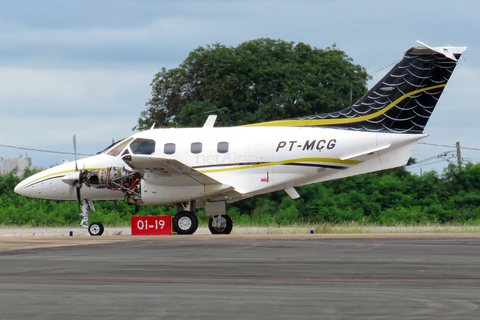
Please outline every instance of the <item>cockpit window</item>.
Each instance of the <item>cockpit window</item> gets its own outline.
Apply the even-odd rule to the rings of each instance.
[[[154,140],[146,139],[136,139],[130,144],[130,148],[134,155],[135,154],[140,154],[149,155],[154,153],[155,151],[155,142]]]
[[[105,151],[105,153],[112,156],[116,156],[119,155],[122,150],[131,142],[133,138],[129,138],[127,139],[121,140],[113,145]]]

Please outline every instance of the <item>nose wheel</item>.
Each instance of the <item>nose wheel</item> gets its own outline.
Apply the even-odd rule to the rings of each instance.
[[[100,236],[102,235],[104,231],[104,227],[101,223],[97,222],[93,222],[95,223],[91,223],[88,228],[88,231],[91,236]]]
[[[89,213],[91,210],[95,210],[94,208],[93,201],[84,199],[80,208],[82,212],[79,214],[83,217],[80,226],[87,228],[90,235],[93,236],[101,236],[104,232],[104,226],[99,222],[94,222],[88,225],[89,221]]]

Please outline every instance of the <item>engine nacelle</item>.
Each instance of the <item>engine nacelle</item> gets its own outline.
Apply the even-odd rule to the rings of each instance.
[[[141,177],[138,173],[125,169],[125,167],[109,167],[105,169],[86,171],[81,171],[80,176],[80,182],[85,185],[92,188],[106,188],[110,190],[125,192],[125,201],[128,203],[136,203],[140,198],[140,185]]]

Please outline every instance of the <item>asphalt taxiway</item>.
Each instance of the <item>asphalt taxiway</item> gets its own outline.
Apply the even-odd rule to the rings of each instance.
[[[87,238],[78,240],[66,239],[66,246],[60,246],[57,239],[22,239],[32,245],[23,246],[21,250],[0,250],[0,319],[62,319],[85,318],[122,319],[365,319],[478,319],[480,315],[480,237],[464,235],[411,235],[407,236],[377,235],[280,236],[276,235],[250,236],[200,236]],[[43,245],[35,248],[34,241],[44,241]],[[9,238],[10,245],[17,241]]]

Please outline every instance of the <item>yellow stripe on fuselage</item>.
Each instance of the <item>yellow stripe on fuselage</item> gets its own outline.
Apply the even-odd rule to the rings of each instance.
[[[46,180],[49,178],[59,175],[65,175],[69,173],[75,172],[74,168],[69,170],[61,171],[52,173],[38,178],[32,181],[31,181],[26,185],[22,186],[22,188],[24,188],[32,185],[40,181],[41,180]],[[90,168],[88,169],[82,169],[82,171],[104,170],[107,168]]]
[[[307,162],[326,163],[347,164],[351,165],[355,165],[360,163],[363,161],[351,160],[342,160],[334,158],[297,158],[299,159],[294,159],[278,161],[271,162],[251,165],[243,165],[236,167],[231,168],[211,169],[203,170],[199,169],[198,171],[202,173],[206,173],[221,172],[239,170],[254,168],[264,167],[269,166],[289,164],[300,162]]]
[[[333,125],[355,123],[359,122],[373,119],[383,114],[394,107],[402,101],[407,98],[413,95],[430,90],[435,89],[442,88],[446,86],[446,84],[437,85],[412,91],[398,98],[390,104],[378,111],[368,115],[357,117],[348,118],[328,119],[314,119],[294,120],[296,119],[288,120],[282,120],[259,123],[255,124],[244,125],[241,127],[264,126],[310,126]]]

